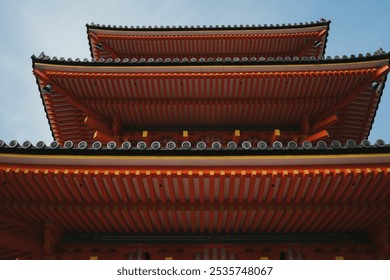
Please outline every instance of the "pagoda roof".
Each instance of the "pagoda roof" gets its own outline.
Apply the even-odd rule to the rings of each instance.
[[[0,258],[12,249],[21,251],[36,250],[38,244],[29,242],[20,229],[35,224],[35,229],[51,220],[64,233],[112,233],[138,237],[142,234],[208,234],[309,233],[322,232],[349,233],[367,231],[370,225],[389,219],[390,183],[390,167],[389,146],[385,147],[351,148],[358,153],[346,154],[328,154],[224,156],[215,157],[203,156],[134,156],[122,151],[120,155],[71,155],[47,154],[50,148],[40,150],[39,154],[28,154],[34,148],[0,148],[0,198],[1,224],[8,227],[0,232],[6,239],[0,240]],[[30,246],[23,246],[18,241],[17,236]],[[13,151],[26,151],[20,155]]]
[[[225,59],[207,60],[197,59],[172,61],[111,59],[105,60],[67,60],[43,55],[33,58],[33,66],[50,125],[55,139],[62,143],[68,140],[76,142],[84,140],[92,143],[97,127],[93,125],[87,125],[85,121],[87,116],[102,121],[93,123],[109,132],[115,118],[119,118],[122,128],[131,131],[139,130],[168,129],[179,130],[190,129],[268,129],[295,130],[295,134],[302,135],[302,124],[309,116],[311,128],[306,131],[310,133],[317,133],[320,128],[326,128],[331,138],[345,142],[349,139],[357,141],[367,138],[372,125],[389,68],[390,54],[379,51],[373,55],[329,58],[316,57],[288,58]],[[44,93],[43,88],[49,84],[53,89],[51,94]]]
[[[172,26],[150,27],[116,26],[93,24],[87,24],[88,38],[92,57],[96,59],[105,58],[124,58],[128,57],[145,58],[178,58],[233,56],[266,56],[317,56],[324,55],[330,22],[323,19],[319,21],[295,24],[270,25],[198,26]]]
[[[43,141],[39,141],[35,144],[27,140],[20,144],[17,140],[13,140],[7,143],[0,139],[0,154],[30,155],[75,156],[136,156],[170,156],[175,157],[186,156],[216,157],[233,156],[247,158],[244,156],[290,156],[297,155],[301,156],[322,155],[349,155],[390,153],[390,145],[381,139],[378,139],[374,144],[368,140],[364,140],[358,143],[352,140],[342,143],[337,140],[333,140],[329,145],[324,141],[320,141],[315,144],[307,141],[300,145],[292,141],[285,145],[279,145],[279,140],[269,144],[263,141],[259,141],[259,145],[256,145],[248,149],[238,146],[233,149],[226,147],[215,149],[211,146],[203,148],[197,147],[196,145],[189,148],[184,148],[179,144],[174,150],[163,147],[156,149],[149,146],[145,147],[140,147],[124,141],[124,145],[118,145],[114,142],[110,142],[106,144],[97,141],[91,144],[84,141],[77,143],[68,140],[64,146],[57,142],[46,143]],[[60,158],[58,162],[51,162],[51,164],[56,164],[61,161]]]

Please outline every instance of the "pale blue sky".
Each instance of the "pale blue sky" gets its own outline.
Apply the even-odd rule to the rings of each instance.
[[[369,1],[325,0],[275,0],[271,1],[255,0],[220,1],[212,0],[200,0],[196,1],[184,0],[143,0],[81,1],[69,0],[65,1],[43,0],[0,0],[0,32],[1,36],[0,51],[0,138],[8,142],[14,139],[19,141],[30,140],[34,143],[40,140],[51,142],[52,138],[34,77],[31,72],[31,54],[39,55],[42,51],[51,56],[81,58],[90,57],[85,24],[93,22],[101,24],[122,25],[159,25],[207,25],[274,24],[308,22],[325,18],[332,21],[327,45],[326,56],[374,53],[380,46],[386,51],[390,51],[390,0]],[[380,138],[390,143],[390,84],[385,89],[369,140],[373,141]]]

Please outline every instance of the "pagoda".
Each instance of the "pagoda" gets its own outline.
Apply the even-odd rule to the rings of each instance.
[[[0,259],[353,259],[390,259],[390,145],[381,140],[371,143],[368,139],[390,67],[390,54],[380,49],[373,54],[337,57],[325,57],[330,21],[321,20],[317,22],[283,25],[135,27],[90,24],[86,27],[92,59],[68,59],[41,55],[32,57],[33,70],[53,137],[53,143],[0,142]]]

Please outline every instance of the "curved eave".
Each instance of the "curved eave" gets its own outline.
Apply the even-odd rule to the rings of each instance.
[[[124,36],[127,35],[142,35],[146,36],[151,35],[167,35],[171,34],[184,35],[202,35],[219,34],[219,35],[232,33],[237,34],[252,34],[256,33],[265,34],[285,34],[308,32],[323,30],[327,33],[325,35],[321,40],[323,44],[321,48],[321,54],[324,55],[329,31],[330,21],[323,20],[315,22],[295,24],[269,25],[243,25],[231,27],[232,26],[221,26],[173,27],[126,27],[109,26],[94,24],[87,24],[87,33],[91,57],[95,57],[92,40],[90,33],[99,34]]]
[[[296,168],[300,166],[329,165],[337,166],[350,164],[354,165],[373,166],[377,164],[390,164],[390,145],[384,147],[329,149],[319,149],[303,150],[305,149],[291,150],[286,149],[280,150],[273,149],[262,151],[257,151],[253,150],[247,151],[154,151],[150,150],[144,151],[129,150],[127,151],[119,149],[115,150],[94,150],[90,149],[84,150],[76,149],[35,149],[13,148],[0,148],[0,165],[18,166],[22,164],[54,166],[61,165],[70,167],[75,166],[105,166],[109,169],[112,166],[124,166],[128,167],[145,166],[168,166],[180,168],[187,166],[200,167],[205,167],[209,166],[220,167],[238,166],[247,167],[288,166]]]
[[[42,54],[38,56],[32,55],[33,69],[37,63],[38,64],[75,66],[104,66],[109,67],[114,66],[116,67],[157,66],[167,67],[172,66],[228,66],[235,65],[239,66],[250,65],[268,66],[279,65],[322,65],[341,64],[357,62],[365,62],[385,60],[390,61],[390,52],[378,52],[378,53],[362,55],[364,54],[346,56],[346,55],[341,56],[327,57],[284,57],[286,58],[279,57],[267,59],[263,57],[257,57],[255,61],[244,57],[239,57],[237,62],[232,59],[234,58],[221,58],[221,60],[216,60],[208,61],[206,56],[204,61],[199,59],[191,61],[192,60],[183,60],[177,61],[173,60],[165,61],[159,61],[155,60],[151,61],[147,58],[144,60],[137,60],[127,59],[121,60],[107,59],[99,60],[83,58],[85,59],[78,58],[74,59],[69,58],[67,59],[54,56],[52,57]]]
[[[386,82],[388,77],[387,74],[384,78],[383,86],[381,88],[379,95],[379,97],[376,108],[375,107],[373,119],[375,119],[380,105],[383,93],[386,86]],[[369,137],[373,126],[374,122],[372,122],[369,129],[367,136],[367,138]]]
[[[55,134],[52,128],[49,118],[49,114],[46,108],[42,93],[41,87],[39,83],[39,79],[37,78],[36,77],[36,82],[38,90],[40,94],[42,104],[45,112],[46,118],[53,140],[55,140]],[[32,66],[34,69],[35,65],[35,62],[34,57],[36,56],[32,56]]]
[[[364,93],[359,93],[362,99],[357,105],[360,111],[369,106],[370,111],[363,131],[352,140],[359,141],[366,138],[373,121],[372,115],[377,108],[377,98],[368,100],[366,96],[371,96],[370,80],[374,72],[384,68],[387,74],[390,54],[378,54],[373,56],[355,57],[347,59],[319,60],[267,61],[216,62],[212,63],[201,62],[171,63],[133,63],[111,62],[105,63],[101,62],[61,61],[44,56],[40,58],[33,57],[33,68],[48,72],[53,78],[68,79],[90,77],[100,77],[108,80],[117,75],[124,75],[130,79],[136,78],[140,75],[152,79],[177,79],[181,74],[180,79],[186,79],[190,76],[199,79],[207,78],[220,79],[220,75],[225,75],[228,79],[239,77],[246,83],[249,76],[256,75],[257,79],[264,79],[269,75],[277,77],[287,75],[289,79],[298,79],[301,75],[309,77],[320,74],[322,83],[326,77],[336,74],[340,81],[353,78],[357,74],[361,75],[362,82],[370,83],[364,86]],[[123,125],[130,125],[134,128],[141,126],[152,129],[158,123],[145,123],[134,120],[130,123]],[[255,124],[265,126],[278,125],[278,121],[272,124],[254,122],[254,118],[248,123],[237,123],[237,128]],[[324,99],[329,93],[328,86],[322,86],[325,95],[315,92],[315,98],[321,98],[325,103],[332,100]],[[209,98],[204,93],[196,95],[185,95],[189,98]],[[106,97],[117,98],[106,91],[101,91],[100,95]],[[191,127],[191,124],[184,120],[176,125]],[[344,95],[349,97],[348,90],[344,93],[331,92],[332,96],[337,93],[339,97]],[[312,96],[312,91],[306,87],[302,89],[308,95]],[[160,99],[167,95],[168,89],[164,88]],[[354,80],[355,85],[349,90],[358,88],[360,82]],[[68,89],[72,92],[78,93],[78,89],[73,87]],[[81,139],[72,141],[91,140],[81,135]],[[335,139],[345,141],[342,137],[336,136]],[[294,96],[287,92],[283,97]],[[378,82],[383,84],[384,80],[382,76]],[[278,77],[271,82],[281,82]],[[237,96],[241,96],[242,90],[237,91]],[[378,96],[383,93],[383,88],[378,92]],[[261,93],[256,99],[263,98]],[[138,97],[129,95],[130,99]],[[368,103],[362,107],[361,102]],[[84,94],[76,98],[83,98]],[[321,81],[316,78],[317,84]],[[214,98],[224,97],[219,95]],[[280,95],[280,91],[274,94]],[[67,79],[62,82],[68,83]],[[109,92],[116,92],[116,89]],[[323,112],[327,114],[332,112]]]
[[[181,30],[185,31],[220,30],[263,30],[286,29],[301,28],[319,26],[330,26],[331,21],[324,19],[319,20],[321,21],[311,22],[286,24],[266,25],[268,24],[260,25],[233,25],[235,26],[227,25],[213,25],[205,26],[207,25],[199,26],[201,25],[193,26],[154,26],[155,27],[149,26],[122,26],[98,24],[90,23],[92,24],[86,24],[87,30],[92,29],[108,30],[125,31],[132,31],[136,30],[145,31],[155,30],[164,31],[176,31]]]

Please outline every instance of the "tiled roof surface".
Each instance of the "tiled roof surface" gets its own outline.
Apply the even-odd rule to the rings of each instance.
[[[122,59],[118,58],[114,59],[110,58],[107,59],[101,58],[97,60],[93,58],[68,58],[46,55],[43,51],[39,56],[33,55],[32,57],[33,63],[48,63],[68,65],[103,65],[124,66],[144,64],[147,65],[174,65],[178,64],[191,65],[218,65],[265,64],[296,64],[319,63],[336,63],[345,62],[366,61],[380,59],[390,59],[390,52],[386,52],[380,49],[372,53],[360,54],[356,55],[326,56],[327,57],[321,56],[317,57],[313,56],[309,57],[304,56],[302,57],[264,57],[219,57],[215,59],[206,57],[202,58],[195,58],[195,57],[167,59],[157,58],[157,59],[145,57],[140,59],[134,58],[126,58]]]
[[[94,61],[51,58],[43,54],[38,57],[33,57],[34,69],[41,93],[45,85],[52,84],[54,94],[42,94],[52,125],[56,130],[55,139],[62,143],[68,140],[77,142],[85,140],[91,143],[95,127],[85,126],[85,116],[98,114],[97,119],[113,120],[114,111],[119,114],[123,127],[139,130],[153,130],[160,128],[186,130],[213,128],[240,129],[244,130],[248,127],[279,129],[286,131],[298,127],[302,120],[304,111],[311,116],[313,123],[336,113],[340,121],[329,129],[331,139],[360,141],[368,136],[389,67],[390,54],[381,50],[372,55],[318,59],[314,58],[270,59],[256,58],[252,59],[242,58],[238,61],[234,59],[222,59],[214,61],[192,59],[178,61],[156,62],[146,59],[140,62],[135,60],[117,61],[108,60]],[[73,106],[66,99],[67,95],[72,96],[77,104]],[[232,108],[241,114],[227,115],[228,108]],[[253,109],[243,115],[243,106],[248,106]],[[192,113],[184,108],[190,100]],[[377,84],[374,96],[373,78]],[[239,104],[231,97],[240,98]],[[242,86],[234,86],[234,80]],[[188,67],[176,67],[176,65],[185,65]],[[300,82],[304,76],[306,83]],[[266,115],[262,117],[255,112]],[[63,95],[60,88],[66,91]],[[272,115],[266,112],[277,112]],[[229,87],[231,92],[224,90]]]
[[[211,30],[240,29],[271,29],[305,27],[323,25],[329,25],[331,22],[325,19],[320,19],[319,21],[303,22],[297,23],[279,24],[275,24],[241,25],[194,25],[162,26],[140,26],[114,25],[96,24],[92,22],[91,24],[86,24],[87,28],[95,28],[115,30]]]

